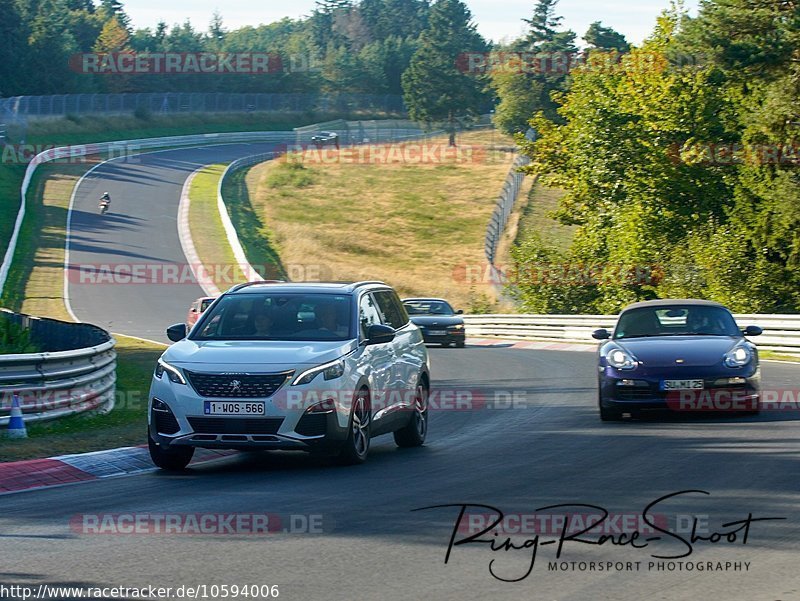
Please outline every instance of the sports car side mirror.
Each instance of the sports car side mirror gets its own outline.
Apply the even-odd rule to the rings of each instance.
[[[610,333],[605,329],[598,329],[592,332],[592,338],[599,340],[605,340],[611,337]]]
[[[762,328],[758,327],[759,326],[749,325],[743,331],[744,336],[757,336],[762,334],[763,332]]]

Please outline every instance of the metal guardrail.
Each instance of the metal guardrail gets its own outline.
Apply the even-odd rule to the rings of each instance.
[[[232,250],[235,260],[248,281],[260,281],[264,279],[250,263],[247,258],[245,252],[229,214],[222,192],[225,180],[235,171],[249,167],[275,158],[279,153],[273,152],[252,155],[235,160],[228,165],[219,179],[217,191],[217,207],[229,245]]]
[[[599,328],[612,329],[616,324],[617,316],[601,315],[545,315],[523,314],[464,315],[467,335],[477,337],[505,337],[573,343],[596,343],[591,337],[592,331]],[[743,328],[749,325],[757,325],[763,328],[764,333],[754,340],[760,349],[786,353],[800,353],[800,315],[760,314],[734,314],[737,324]]]
[[[114,408],[116,376],[116,353],[114,349],[116,342],[107,331],[89,324],[76,324],[15,313],[1,308],[0,318],[30,331],[32,342],[45,350],[34,353],[0,355],[0,425],[8,425],[13,395],[19,396],[25,421],[43,421],[88,411],[107,412]]]
[[[90,155],[106,153],[112,156],[121,157],[141,150],[170,147],[188,147],[246,142],[275,142],[291,140],[295,133],[284,131],[269,131],[265,132],[239,132],[204,134],[105,142],[61,147],[49,149],[35,156],[27,166],[22,185],[20,205],[10,240],[3,261],[0,265],[0,296],[3,290],[13,258],[21,227],[25,216],[27,192],[34,174],[39,165],[58,160],[67,160]]]

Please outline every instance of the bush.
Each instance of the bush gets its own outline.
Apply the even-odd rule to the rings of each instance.
[[[39,351],[38,347],[31,341],[30,330],[23,328],[0,315],[0,354],[11,354],[34,353]]]
[[[598,287],[590,277],[595,270],[594,266],[582,263],[567,253],[563,253],[554,247],[545,243],[538,235],[532,234],[511,249],[511,254],[514,265],[514,272],[507,274],[509,281],[505,289],[520,305],[524,312],[547,314],[559,314],[592,312],[598,297]]]
[[[469,314],[489,314],[494,313],[497,307],[495,302],[486,294],[481,292],[477,292],[474,286],[471,286],[469,290],[467,312]]]
[[[151,113],[150,113],[149,109],[143,106],[138,106],[133,112],[134,118],[145,121],[149,121],[151,117]]]

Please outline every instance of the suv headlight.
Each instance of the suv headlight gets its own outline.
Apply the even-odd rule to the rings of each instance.
[[[448,326],[448,329],[461,330],[465,329],[464,328],[464,324],[456,324]]]
[[[608,363],[614,368],[622,370],[632,370],[636,368],[638,363],[630,354],[619,348],[614,348],[607,353],[606,358]]]
[[[181,384],[185,385],[186,381],[181,372],[175,367],[159,358],[155,371],[155,377],[161,379],[164,373],[166,373],[170,381],[177,384]]]
[[[749,363],[752,358],[752,351],[746,346],[742,345],[738,345],[725,354],[723,360],[724,364],[728,367],[734,368],[741,367]]]
[[[322,373],[325,380],[331,380],[340,377],[344,374],[344,361],[340,359],[335,361],[318,366],[305,371],[299,374],[292,383],[292,385],[302,385],[310,383],[318,374]]]

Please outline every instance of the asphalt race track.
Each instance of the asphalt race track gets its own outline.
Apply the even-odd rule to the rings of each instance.
[[[280,599],[313,600],[429,599],[632,600],[721,599],[783,601],[800,599],[800,571],[796,570],[800,514],[800,425],[796,411],[744,416],[662,416],[605,425],[597,416],[594,356],[590,353],[470,347],[463,349],[431,349],[434,392],[428,443],[421,449],[398,450],[389,436],[375,439],[366,465],[338,468],[323,458],[291,453],[236,454],[177,475],[157,471],[0,497],[0,582],[119,586],[279,585]],[[73,262],[183,261],[174,216],[183,179],[201,163],[228,160],[243,153],[241,146],[151,154],[138,165],[108,165],[80,187],[73,224]],[[555,514],[581,517],[607,509],[613,519],[635,519],[658,497],[689,490],[700,490],[664,501],[648,512],[658,524],[676,526],[682,538],[690,539],[691,523],[675,515],[700,517],[697,535],[727,534],[739,527],[729,523],[776,516],[786,520],[751,522],[745,545],[743,529],[714,543],[697,539],[689,556],[668,561],[651,557],[687,555],[690,546],[667,534],[641,548],[607,541],[602,545],[566,540],[555,566],[559,529],[546,526],[517,533],[518,520],[505,522],[518,547],[540,534],[536,560],[528,577],[513,583],[530,569],[532,548],[493,551],[487,543],[457,545],[444,563],[459,507],[412,511],[425,506],[468,503],[494,506],[509,516]],[[119,332],[163,340],[163,326],[181,320],[199,287],[111,286],[95,295],[88,286],[72,286],[72,306],[79,317]],[[166,514],[269,514],[280,520],[279,532],[269,534],[92,534],[81,525],[101,514]],[[799,366],[763,363],[764,388],[795,389]],[[94,202],[104,188],[115,198],[110,221],[101,223]],[[565,503],[595,505],[591,508],[536,509]],[[469,509],[476,520],[489,510]]]
[[[205,293],[199,286],[182,277],[188,267],[177,232],[177,212],[183,183],[191,173],[206,164],[229,162],[237,158],[272,151],[276,143],[234,144],[137,155],[131,160],[114,160],[101,165],[82,181],[76,192],[71,218],[69,292],[72,310],[79,319],[115,332],[167,342],[164,331],[167,326],[184,320],[191,302]],[[156,274],[154,283],[123,283],[128,273],[135,274],[137,269]],[[108,191],[113,200],[107,215],[99,215],[97,203],[104,191]],[[93,269],[107,269],[105,265],[123,275],[103,280]],[[165,265],[178,265],[180,273],[177,279],[162,271]],[[150,277],[131,278],[142,281]]]

